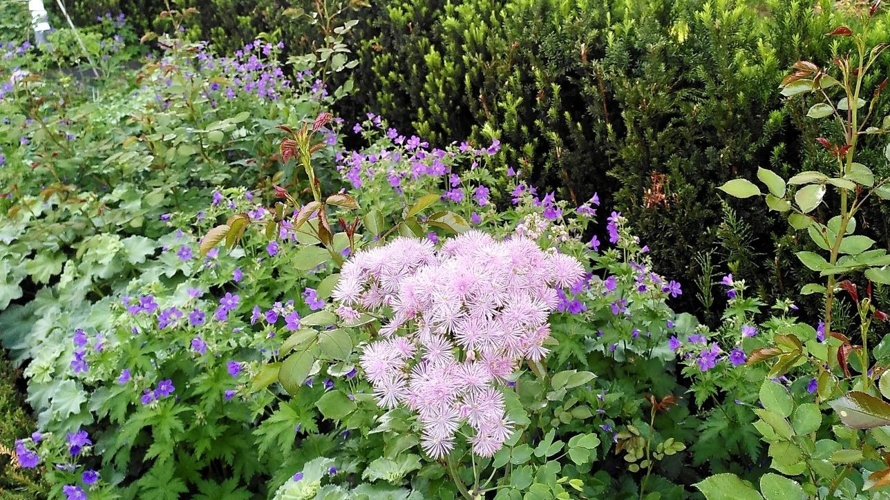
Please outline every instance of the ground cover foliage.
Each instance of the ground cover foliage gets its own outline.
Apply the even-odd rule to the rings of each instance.
[[[767,23],[768,2],[755,11],[722,3],[625,3],[596,8],[521,1],[501,11],[483,3],[392,7],[363,24],[346,5],[315,4],[324,41],[248,36],[230,50],[190,39],[207,20],[188,6],[159,13],[147,37],[117,13],[92,12],[90,29],[54,33],[46,50],[30,46],[12,21],[4,29],[0,99],[0,341],[22,374],[34,428],[0,427],[0,461],[10,494],[67,498],[739,498],[876,498],[886,494],[890,377],[886,376],[888,257],[875,228],[888,185],[880,37],[887,16],[878,6],[844,12],[796,4]],[[712,237],[722,242],[722,254],[701,254],[695,290],[655,263],[689,233],[663,221],[654,235],[656,215],[681,215],[677,227],[724,219]],[[741,233],[773,228],[795,268],[781,298],[770,302],[751,278],[761,257]],[[735,201],[702,207],[709,188],[691,185],[695,171]],[[372,31],[397,20],[408,31],[390,31],[398,57]],[[611,161],[585,183],[574,183],[591,157]],[[784,60],[764,40],[783,38],[801,54]],[[14,392],[0,392],[0,409],[22,419]],[[683,310],[691,294],[709,306],[700,319]],[[672,178],[650,177],[653,161],[669,165]],[[630,203],[648,179],[659,179],[643,202]],[[622,166],[623,192],[602,178]],[[822,320],[799,310],[807,296]],[[492,45],[515,56],[503,64]],[[403,71],[408,84],[396,87],[395,71]]]

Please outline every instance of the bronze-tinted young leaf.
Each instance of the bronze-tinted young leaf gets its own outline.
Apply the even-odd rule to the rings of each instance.
[[[199,247],[199,252],[202,257],[207,255],[208,252],[226,237],[231,228],[227,223],[213,228],[207,233],[201,241]]]
[[[851,29],[845,26],[839,26],[827,34],[829,36],[841,36],[848,37],[854,35]]]
[[[852,391],[836,400],[829,403],[831,407],[835,410],[843,423],[849,427],[857,429],[867,429],[875,427],[890,425],[890,404],[880,399],[865,393],[857,391]]]
[[[332,205],[338,206],[350,209],[360,209],[358,202],[354,198],[347,194],[343,193],[337,193],[329,196],[326,201],[327,204]]]
[[[849,344],[844,344],[838,348],[837,357],[838,362],[847,378],[852,377],[850,370],[848,362],[849,356],[850,353],[856,350],[856,347]]]
[[[773,366],[768,374],[768,378],[776,378],[784,375],[792,369],[802,357],[800,354],[794,352],[781,355],[775,365]]]
[[[857,286],[849,280],[845,280],[838,283],[837,286],[848,293],[852,297],[854,301],[859,302]]]
[[[746,366],[751,366],[762,361],[781,355],[784,351],[780,348],[776,347],[768,347],[766,348],[755,349],[749,356],[746,362]]]
[[[231,249],[240,241],[249,224],[250,220],[249,215],[243,213],[231,216],[226,223],[231,227],[226,237],[226,246]]]
[[[312,201],[301,208],[301,209],[294,223],[294,230],[297,230],[319,210],[322,206],[320,202],[316,201]]]

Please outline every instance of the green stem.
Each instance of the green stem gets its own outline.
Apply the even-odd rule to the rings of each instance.
[[[446,457],[447,470],[459,491],[463,497],[469,500],[473,500],[472,496],[457,474],[457,470],[454,462],[452,454],[448,454]]]
[[[656,413],[656,408],[653,403],[650,413],[650,423],[649,434],[646,441],[646,459],[648,463],[647,468],[647,472],[641,484],[639,500],[643,499],[645,489],[652,470],[651,447],[652,437],[654,433],[654,421]]]

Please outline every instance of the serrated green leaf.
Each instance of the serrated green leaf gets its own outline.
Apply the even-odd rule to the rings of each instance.
[[[760,486],[763,497],[767,500],[804,500],[808,498],[800,484],[793,480],[773,473],[765,473],[760,480]]]
[[[867,236],[859,235],[853,235],[851,236],[845,236],[841,242],[839,249],[840,253],[855,255],[860,254],[872,247],[876,242]]]
[[[782,213],[789,211],[791,208],[791,203],[783,198],[778,198],[771,194],[767,194],[765,200],[767,205],[771,210],[776,211]]]
[[[783,417],[787,417],[791,415],[793,407],[793,401],[785,387],[770,380],[762,382],[759,394],[762,405],[765,409],[776,413]]]
[[[822,256],[810,251],[800,251],[795,254],[802,263],[808,268],[814,271],[822,271],[831,267],[831,266]]]
[[[278,377],[279,381],[289,394],[294,395],[304,383],[308,377],[316,357],[310,351],[301,351],[290,355],[283,361],[279,371]]]
[[[749,181],[744,179],[733,179],[718,188],[731,196],[743,199],[762,194],[756,185]]]
[[[885,266],[878,268],[871,268],[866,270],[864,274],[866,278],[875,283],[883,284],[885,285],[890,284],[890,266]]]
[[[338,390],[334,390],[326,393],[321,397],[315,405],[324,417],[330,420],[342,420],[356,409],[356,405],[354,401],[350,400],[344,393]]]
[[[824,118],[833,114],[834,110],[830,105],[823,103],[817,103],[811,107],[808,111],[807,116],[811,118],[818,119]]]
[[[406,219],[414,216],[428,207],[437,202],[440,198],[439,194],[430,193],[421,197],[408,211],[406,215]]]
[[[352,340],[347,330],[341,329],[323,331],[319,333],[319,348],[321,353],[334,360],[346,360],[352,352],[353,346]]]
[[[850,164],[849,170],[844,176],[844,178],[852,181],[867,187],[872,187],[874,184],[874,175],[871,169],[860,163],[854,163],[856,162]]]
[[[818,183],[823,183],[828,180],[828,176],[818,171],[805,171],[795,175],[788,180],[788,184],[795,185]]]
[[[826,192],[826,186],[819,184],[812,184],[803,187],[795,193],[795,200],[798,206],[803,213],[808,213],[814,210],[822,201]]]
[[[804,403],[795,408],[792,417],[792,427],[797,435],[804,435],[812,433],[818,430],[821,424],[822,416],[818,406],[812,403]]]
[[[757,490],[734,474],[728,473],[723,473],[714,475],[694,485],[705,497],[708,500],[757,500],[763,498]]]

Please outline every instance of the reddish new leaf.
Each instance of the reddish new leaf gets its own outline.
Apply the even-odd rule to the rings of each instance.
[[[841,26],[836,28],[827,35],[832,36],[852,36],[853,34],[852,30],[845,26]]]

